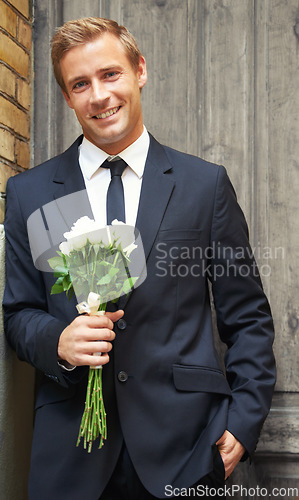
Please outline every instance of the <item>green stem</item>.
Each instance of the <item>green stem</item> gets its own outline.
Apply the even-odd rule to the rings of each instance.
[[[103,400],[102,381],[102,367],[98,368],[94,368],[90,367],[89,370],[85,407],[81,421],[77,443],[78,447],[82,437],[84,441],[84,449],[88,448],[88,453],[91,453],[93,442],[100,437],[99,449],[103,446],[104,441],[107,437],[107,432],[106,413]],[[99,310],[105,311],[106,304],[101,304]]]
[[[117,250],[116,253],[113,264],[113,267],[115,267],[117,259],[118,259],[119,253]]]
[[[97,261],[97,257],[95,254],[95,258],[93,260],[93,267],[92,274],[91,287],[91,291],[95,291],[94,285],[94,281],[96,273]]]

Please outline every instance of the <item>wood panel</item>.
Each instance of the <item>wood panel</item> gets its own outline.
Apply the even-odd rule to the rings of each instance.
[[[205,1],[205,28],[204,32],[205,44],[204,64],[205,86],[203,98],[202,147],[201,155],[211,161],[222,164],[226,167],[235,187],[241,205],[248,215],[251,211],[251,180],[253,164],[253,155],[251,146],[253,139],[253,128],[252,119],[254,114],[253,101],[253,83],[254,73],[253,69],[254,41],[254,1],[238,2],[231,0],[220,2]]]
[[[35,77],[34,84],[33,115],[33,122],[32,126],[34,139],[33,142],[33,158],[34,166],[57,154],[60,148],[59,142],[61,137],[59,105],[58,101],[61,96],[54,81],[53,72],[51,66],[50,41],[53,35],[54,28],[60,24],[62,12],[62,3],[58,0],[48,1],[36,2],[34,12],[35,19],[33,35],[34,49],[34,73]]]
[[[188,45],[188,3],[180,0],[168,1],[154,1],[144,2],[140,0],[128,4],[123,15],[123,21],[133,33],[138,28],[136,35],[147,61],[149,78],[148,82],[143,91],[143,106],[145,123],[149,130],[163,143],[170,144],[177,149],[186,150],[186,136],[188,135],[190,110],[188,104],[189,95],[187,90],[189,77],[188,56],[186,49]]]
[[[298,110],[298,84],[299,78],[298,47],[298,38],[295,33],[294,29],[299,11],[299,0],[272,0],[269,4],[269,38],[268,47],[269,95],[268,102],[269,112],[268,129],[269,143],[268,164],[269,178],[268,182],[269,196],[269,241],[271,248],[284,247],[284,255],[283,259],[271,259],[272,270],[270,292],[277,333],[276,344],[278,371],[277,390],[286,391],[298,391],[299,360],[298,355],[299,311],[299,270],[298,266],[299,246],[299,223],[298,214],[299,186],[298,139],[299,133]]]

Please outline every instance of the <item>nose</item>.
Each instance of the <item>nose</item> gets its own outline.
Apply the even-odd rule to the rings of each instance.
[[[99,104],[109,99],[110,95],[108,90],[105,85],[105,83],[97,79],[93,81],[91,85],[90,102],[92,104]]]

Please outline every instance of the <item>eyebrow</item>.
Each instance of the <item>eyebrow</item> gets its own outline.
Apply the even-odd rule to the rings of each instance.
[[[111,65],[105,68],[103,68],[99,70],[101,73],[108,72],[114,70],[121,70],[122,68],[123,67],[118,64],[113,64],[115,65]]]

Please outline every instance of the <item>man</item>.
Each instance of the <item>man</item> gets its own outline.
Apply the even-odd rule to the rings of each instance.
[[[273,328],[270,310],[250,251],[246,223],[224,168],[160,145],[143,127],[140,93],[147,80],[146,65],[133,37],[122,27],[110,20],[88,18],[66,23],[54,36],[52,50],[54,72],[68,105],[74,110],[84,133],[65,153],[8,181],[6,225],[7,245],[7,284],[4,301],[6,335],[17,354],[44,374],[37,400],[29,486],[29,500],[72,499],[144,499],[186,496],[186,488],[221,488],[239,461],[254,451],[263,422],[269,410],[275,379],[275,368],[272,350]],[[105,226],[106,222],[106,200],[110,177],[110,170],[102,167],[104,160],[121,157],[127,165],[122,175],[126,222],[139,228],[147,259],[147,278],[128,298],[120,300],[120,311],[111,310],[103,317],[77,316],[75,299],[69,302],[63,296],[49,296],[54,277],[35,268],[30,252],[26,223],[31,214],[53,200],[86,189],[85,208],[73,206],[73,222],[81,215],[91,215]],[[101,451],[94,446],[91,455],[75,443],[84,404],[88,366],[103,365],[103,384],[108,423],[108,437]],[[208,280],[212,286],[220,337],[228,346],[223,373],[214,349]]]

